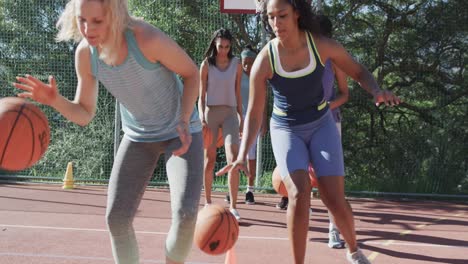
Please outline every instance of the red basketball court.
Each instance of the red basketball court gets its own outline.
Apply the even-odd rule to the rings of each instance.
[[[71,190],[64,190],[58,185],[16,185],[2,184],[0,188],[0,264],[83,264],[113,263],[108,234],[105,223],[106,186],[80,186]],[[359,243],[365,253],[375,264],[384,263],[393,264],[406,263],[441,263],[468,264],[468,203],[375,200],[371,199],[349,199],[354,210]],[[242,217],[239,239],[235,247],[237,263],[293,263],[290,250],[285,222],[285,212],[274,208],[279,199],[278,195],[262,195],[256,194],[257,205],[245,205],[240,200],[239,211]],[[170,223],[170,201],[168,190],[151,188],[146,191],[134,223],[140,247],[141,263],[164,263],[164,242]],[[345,263],[345,249],[328,249],[327,244],[328,220],[324,205],[317,199],[312,199],[313,213],[310,224],[306,263]],[[194,246],[186,263],[224,263],[224,256],[211,256],[207,255]],[[215,203],[225,205],[223,198],[225,193],[215,193]]]

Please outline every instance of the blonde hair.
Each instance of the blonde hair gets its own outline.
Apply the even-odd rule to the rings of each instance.
[[[107,13],[107,20],[110,28],[108,37],[110,45],[101,49],[99,58],[111,63],[115,62],[118,52],[117,52],[122,44],[123,34],[126,29],[129,28],[134,20],[130,15],[128,9],[127,0],[81,0],[83,1],[98,1],[102,3]],[[59,31],[56,37],[56,41],[68,41],[72,40],[77,43],[84,39],[79,30],[76,17],[77,10],[77,4],[80,0],[70,0],[67,4],[56,25]]]

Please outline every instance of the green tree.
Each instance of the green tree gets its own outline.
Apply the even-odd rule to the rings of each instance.
[[[380,86],[393,91],[402,97],[405,102],[396,109],[373,107],[359,88],[353,84],[350,102],[345,106],[344,133],[345,156],[349,175],[349,185],[350,189],[385,191],[439,193],[447,193],[468,192],[467,179],[467,112],[467,97],[468,93],[466,76],[467,24],[466,15],[468,7],[465,1],[341,1],[326,1],[324,12],[334,19],[336,27],[336,38],[360,61],[374,73]]]
[[[325,0],[323,4],[323,12],[330,16],[335,25],[335,38],[347,48],[353,56],[373,72],[380,86],[393,91],[402,97],[404,103],[397,108],[375,107],[370,98],[357,84],[351,83],[351,101],[344,106],[343,140],[347,173],[347,189],[352,190],[434,193],[468,193],[468,98],[468,85],[466,76],[468,2],[461,0]],[[74,96],[76,81],[73,66],[73,53],[75,46],[71,43],[58,43],[54,41],[56,21],[67,1],[0,0],[0,92],[0,96],[13,96],[16,92],[9,84],[18,75],[29,73],[46,80],[49,74],[56,76],[61,92],[70,99]],[[154,1],[133,0],[128,3],[134,15],[144,18],[176,40],[199,65],[214,30],[223,27],[230,29],[236,38],[234,46],[236,55],[246,43],[261,49],[261,33],[257,18],[252,15],[219,14],[219,1],[201,0],[162,0]],[[81,177],[106,179],[109,175],[113,152],[114,100],[104,89],[100,89],[97,120],[84,128],[71,124],[49,108],[42,107],[49,117],[52,128],[52,142],[48,152],[40,163],[21,174],[45,176],[62,176],[68,161],[76,162],[76,174]],[[270,142],[266,137],[262,156],[270,158],[265,163],[266,176],[274,165]],[[159,181],[165,181],[163,166],[156,174]]]

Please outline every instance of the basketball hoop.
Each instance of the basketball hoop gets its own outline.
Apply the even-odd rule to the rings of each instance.
[[[221,13],[225,13],[244,14],[254,14],[256,13],[257,3],[258,0],[220,0],[220,9]]]

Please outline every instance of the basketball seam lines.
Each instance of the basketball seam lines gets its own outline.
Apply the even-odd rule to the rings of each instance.
[[[209,245],[210,242],[212,238],[216,232],[220,227],[223,222],[224,218],[224,213],[223,213],[219,211],[217,212],[221,213],[221,217],[222,217],[220,222],[219,222],[217,227],[215,228],[214,232],[211,232],[211,236],[209,237],[205,243],[202,248],[204,248],[208,245]]]
[[[225,213],[227,215],[228,221],[228,228],[227,237],[225,245],[225,249],[227,248],[230,243],[231,237],[231,221],[233,221],[234,220],[232,216],[231,218],[231,214],[233,217],[233,214],[226,210]],[[232,247],[234,245],[233,243]],[[237,221],[236,219],[235,221]],[[224,249],[223,251],[225,251]]]
[[[21,116],[22,112],[26,105],[26,103],[23,103],[20,108],[18,112],[18,114],[14,122],[9,134],[5,145],[3,150],[2,155],[0,158],[0,165],[2,164],[4,157],[10,141],[13,134],[13,132],[15,128],[20,116]]]
[[[32,114],[36,116],[40,122],[42,122],[45,128],[49,127],[49,125],[47,121],[46,120],[47,120],[47,116],[39,114],[35,111],[33,111],[35,110],[28,107],[25,107],[25,110],[29,110],[31,113]],[[38,109],[40,110],[39,107]],[[45,116],[45,119],[44,118]]]
[[[27,164],[28,167],[31,166],[31,163],[33,159],[35,150],[35,143],[36,139],[35,135],[35,128],[30,119],[27,115],[24,115],[24,118],[28,121],[31,128],[32,138],[31,154],[29,158],[29,160]],[[40,151],[42,152],[42,148]]]
[[[39,110],[39,112],[35,111],[35,109],[33,108],[25,107],[25,110],[29,110],[32,115],[36,116],[38,121],[42,122],[43,126],[43,127],[45,130],[49,129],[49,124],[47,120],[47,116],[43,113],[42,113],[40,109],[36,106],[37,110]],[[44,154],[45,154],[47,148],[43,149],[43,146],[41,141],[40,143],[40,153],[38,153],[42,156]],[[47,133],[47,144],[49,144],[50,140],[50,133]],[[34,128],[35,127],[31,124],[34,139],[35,139]],[[31,158],[30,163],[31,161],[33,156],[31,156]],[[33,152],[35,149],[36,148],[33,148]]]
[[[223,252],[225,252],[230,239],[229,240],[230,236],[230,220],[231,220],[229,216],[228,214],[227,216],[227,213],[231,213],[226,210],[225,210],[223,214],[226,215],[227,219],[227,226],[228,224],[227,231],[227,235],[226,233],[227,238],[225,238],[226,240],[224,244]]]

